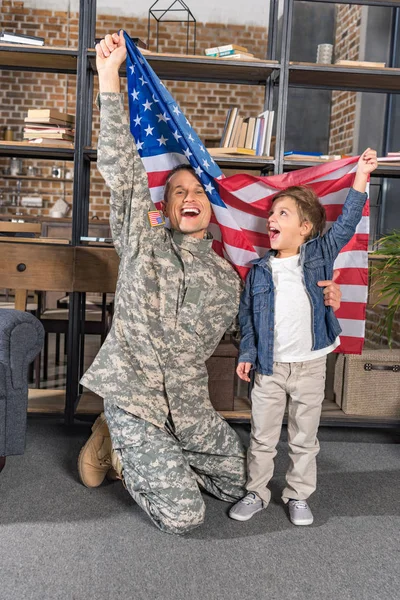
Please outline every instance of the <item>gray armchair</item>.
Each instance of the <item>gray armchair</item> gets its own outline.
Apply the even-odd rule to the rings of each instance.
[[[44,330],[39,320],[29,313],[10,309],[0,309],[0,472],[4,466],[6,456],[23,454],[25,446],[28,392],[28,367],[40,351],[43,345],[44,337]]]

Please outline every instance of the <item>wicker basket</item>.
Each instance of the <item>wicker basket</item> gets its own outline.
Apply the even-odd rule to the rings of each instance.
[[[400,417],[400,350],[365,350],[362,355],[339,355],[335,368],[334,389],[336,403],[340,406],[345,414],[368,416],[395,417]]]

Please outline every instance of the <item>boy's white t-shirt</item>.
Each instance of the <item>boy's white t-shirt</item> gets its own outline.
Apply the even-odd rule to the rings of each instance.
[[[271,257],[270,262],[275,290],[274,353],[273,362],[302,362],[316,359],[326,355],[333,351],[340,343],[339,336],[331,346],[318,350],[311,350],[313,344],[312,327],[312,305],[304,284],[302,269],[300,263],[300,254],[286,258]]]

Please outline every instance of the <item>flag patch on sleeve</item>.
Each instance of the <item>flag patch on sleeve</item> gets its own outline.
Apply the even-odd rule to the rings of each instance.
[[[164,225],[165,221],[163,215],[157,210],[153,210],[155,211],[148,211],[148,216],[150,224],[151,227],[155,227],[157,226]]]

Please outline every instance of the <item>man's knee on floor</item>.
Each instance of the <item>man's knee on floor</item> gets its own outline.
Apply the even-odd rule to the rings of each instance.
[[[169,533],[180,534],[185,534],[201,525],[204,521],[205,515],[205,505],[203,501],[200,502],[195,506],[191,505],[188,507],[181,506],[175,517],[163,519],[161,529]]]

